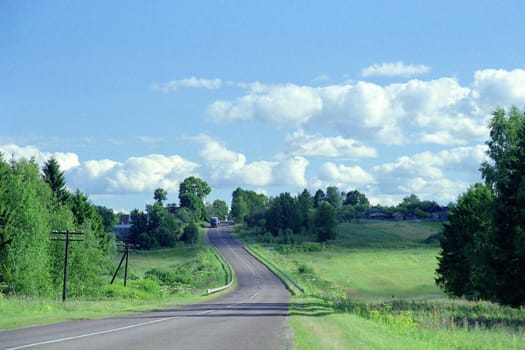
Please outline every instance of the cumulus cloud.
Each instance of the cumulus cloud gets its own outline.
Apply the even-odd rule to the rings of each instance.
[[[178,186],[183,179],[189,176],[197,174],[198,164],[185,159],[177,155],[167,156],[159,154],[150,154],[150,155],[138,157],[130,157],[126,161],[122,162],[107,159],[99,160],[90,160],[86,161],[66,174],[73,184],[85,191],[92,194],[112,194],[127,193],[152,192],[156,187],[161,187],[171,192],[178,192]]]
[[[222,79],[208,79],[193,77],[178,80],[174,80],[162,83],[156,83],[152,85],[152,89],[164,92],[170,92],[175,91],[181,88],[197,88],[212,89],[216,89],[220,88],[223,84]]]
[[[396,76],[409,77],[426,73],[430,71],[430,67],[423,65],[414,65],[406,64],[402,62],[398,61],[399,62],[384,63],[378,64],[374,64],[365,68],[361,70],[361,75],[365,77],[372,76]]]
[[[245,185],[254,186],[269,186],[288,185],[298,187],[305,186],[307,182],[305,177],[305,173],[308,162],[305,158],[297,156],[286,157],[277,161],[257,161],[248,163],[244,154],[230,150],[221,142],[205,134],[200,134],[186,139],[202,144],[199,154],[203,162],[202,171],[204,176],[216,184],[229,184],[237,186]]]
[[[525,69],[517,69],[510,71],[499,69],[487,69],[474,72],[473,95],[477,103],[482,107],[489,109],[493,109],[497,107],[506,107],[513,104],[522,107],[525,103]]]
[[[343,137],[350,139],[366,139],[388,145],[408,143],[434,143],[442,145],[459,145],[477,142],[488,137],[487,123],[491,112],[496,106],[514,104],[521,106],[525,104],[525,70],[518,69],[511,71],[486,69],[476,72],[472,84],[462,86],[456,78],[445,77],[431,80],[412,80],[402,83],[382,85],[361,81],[318,87],[301,86],[292,84],[268,85],[257,83],[245,85],[246,90],[245,94],[231,100],[218,100],[207,106],[206,113],[211,120],[218,122],[259,121],[282,127],[335,131]]]
[[[359,187],[370,184],[375,183],[374,177],[359,166],[348,166],[331,162],[326,162],[321,167],[319,173],[319,180],[324,183],[329,184],[334,184],[340,187]]]
[[[8,160],[12,157],[16,160],[24,159],[29,160],[34,159],[37,164],[41,167],[52,157],[56,159],[59,164],[62,171],[67,171],[80,165],[78,156],[74,153],[54,152],[46,152],[40,151],[36,146],[19,146],[15,144],[7,144],[5,145],[0,145],[0,153],[3,153],[4,160]]]
[[[312,118],[312,116],[320,112],[322,108],[322,101],[313,87],[299,86],[291,84],[283,85],[272,85],[266,86],[259,84],[253,84],[249,90],[249,93],[232,101],[228,101],[220,100],[213,103],[208,107],[206,113],[211,119],[216,121],[259,120],[280,126],[293,125],[298,126]]]
[[[459,194],[467,189],[468,185],[480,180],[478,169],[481,163],[488,159],[485,144],[466,147],[458,147],[437,152],[424,151],[410,156],[403,156],[394,161],[372,167],[371,172],[377,180],[378,187],[375,192],[382,195],[403,193],[407,195],[413,192],[424,198],[437,200],[443,202],[454,201]]]
[[[367,146],[356,140],[344,138],[340,136],[332,137],[323,137],[319,135],[306,135],[303,130],[299,130],[285,137],[285,147],[288,153],[298,156],[309,157],[323,157],[330,158],[353,159],[358,159],[368,157],[376,157],[378,152],[372,147]]]

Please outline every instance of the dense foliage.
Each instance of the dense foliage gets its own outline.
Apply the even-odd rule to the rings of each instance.
[[[96,208],[90,202],[87,196],[78,191],[73,195],[66,190],[63,174],[54,158],[47,162],[43,169],[43,176],[34,160],[27,160],[5,162],[0,155],[0,292],[5,294],[55,296],[61,291],[65,242],[53,239],[52,230],[83,231],[83,240],[70,245],[68,292],[70,296],[96,295],[101,285],[106,282],[103,277],[109,274],[110,263],[109,256],[109,246],[112,235],[104,231],[104,226]]]
[[[164,188],[156,188],[153,194],[154,203],[146,205],[145,211],[134,209],[130,214],[131,227],[129,241],[146,250],[151,249],[174,247],[178,240],[193,244],[198,238],[198,227],[195,223],[199,221],[208,219],[209,211],[223,218],[229,214],[226,202],[218,200],[208,207],[204,203],[204,199],[211,191],[209,185],[201,179],[193,176],[187,178],[181,183],[179,196],[180,206],[173,204],[164,205],[168,194]]]
[[[446,227],[441,243],[442,251],[439,261],[437,282],[449,293],[460,296],[480,297],[513,306],[519,306],[525,304],[525,220],[525,115],[513,106],[507,113],[504,109],[495,109],[490,124],[490,139],[487,143],[490,161],[482,163],[481,170],[486,186],[477,185],[461,196],[456,207],[452,209],[450,225]]]

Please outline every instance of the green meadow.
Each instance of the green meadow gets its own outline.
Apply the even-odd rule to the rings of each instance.
[[[306,289],[304,294],[292,287],[296,294],[292,297],[290,325],[294,329],[296,349],[525,349],[525,310],[503,307],[492,303],[449,298],[434,284],[434,272],[437,266],[436,258],[439,252],[437,236],[441,229],[441,223],[431,222],[363,221],[338,225],[338,239],[330,243],[298,242],[294,244],[257,243],[253,232],[240,232],[240,237],[247,237],[253,249],[271,261]]]

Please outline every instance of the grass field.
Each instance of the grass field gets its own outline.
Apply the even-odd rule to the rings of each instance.
[[[69,299],[65,304],[58,298],[54,299],[46,298],[4,298],[0,294],[0,329],[9,329],[61,321],[98,318],[133,313],[172,306],[176,304],[208,300],[220,294],[209,296],[205,295],[206,289],[223,285],[225,280],[225,273],[221,264],[211,250],[206,245],[197,245],[189,247],[183,246],[171,249],[134,252],[130,253],[128,271],[128,287],[123,287],[123,266],[113,286],[108,286],[106,293],[111,292],[111,296],[95,300],[81,300]],[[175,288],[171,286],[160,286],[152,281],[143,280],[145,273],[153,269],[163,272],[171,272],[176,271],[177,275],[186,276],[187,284],[178,281]],[[114,257],[115,268],[122,256],[118,255]],[[195,267],[201,269],[197,272],[191,269]],[[108,283],[112,277],[108,275]]]
[[[525,349],[525,310],[509,308],[486,302],[474,302],[450,299],[437,288],[434,282],[434,273],[437,266],[438,242],[427,238],[438,234],[442,224],[433,222],[410,222],[362,221],[361,223],[343,224],[338,227],[338,240],[329,244],[303,243],[294,245],[262,244],[252,247],[283,269],[306,289],[306,294],[293,296],[290,323],[294,330],[296,349],[311,349]]]

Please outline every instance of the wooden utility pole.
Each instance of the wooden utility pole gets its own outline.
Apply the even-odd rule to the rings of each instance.
[[[124,246],[125,244],[123,255],[115,272],[110,283],[112,285],[119,271],[124,260],[125,260],[124,283],[124,286],[128,285],[127,284],[128,264],[128,260],[130,249],[133,250],[133,248],[137,248],[139,246],[130,243],[125,241]]]
[[[83,241],[83,232],[71,232],[67,230],[65,231],[53,230],[51,234],[54,234],[53,240],[58,241],[65,241],[65,250],[64,265],[63,282],[62,301],[65,302],[67,297],[67,286],[68,270],[69,250],[69,246],[71,241]],[[70,238],[70,235],[76,235],[77,238]]]

